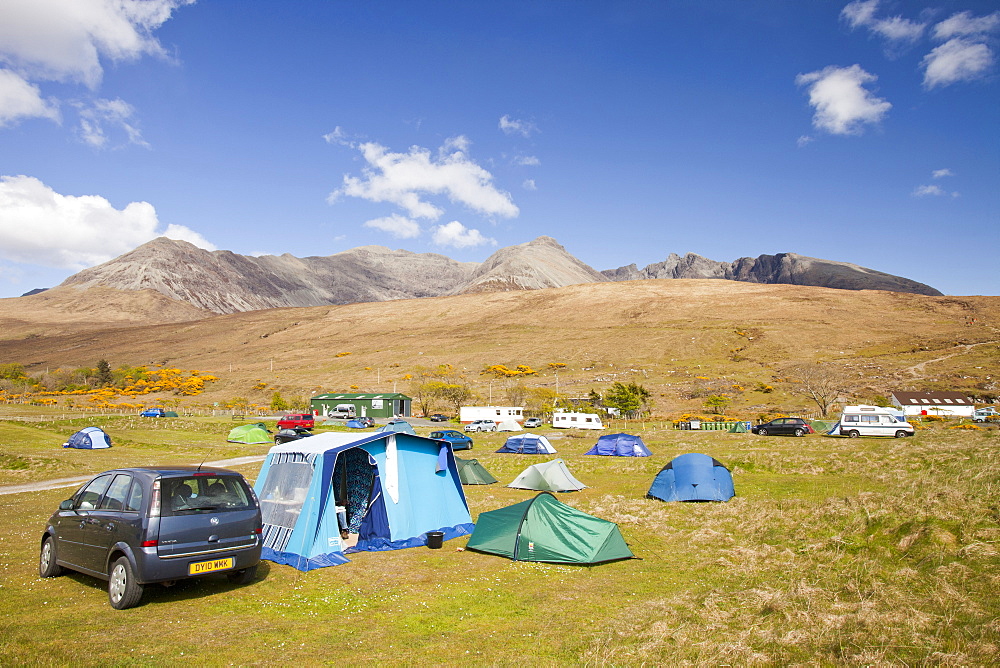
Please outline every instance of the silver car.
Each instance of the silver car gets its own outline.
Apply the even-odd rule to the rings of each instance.
[[[139,604],[145,584],[172,581],[209,574],[223,573],[235,584],[245,584],[254,579],[262,548],[261,510],[253,491],[240,473],[222,468],[179,466],[175,467],[117,469],[100,474],[81,487],[71,498],[62,502],[47,523],[40,540],[39,574],[44,578],[58,576],[65,568],[108,581],[109,602],[114,609],[125,609]]]
[[[497,431],[497,425],[495,421],[490,419],[484,420],[475,420],[464,427],[464,432],[472,432],[493,431]]]

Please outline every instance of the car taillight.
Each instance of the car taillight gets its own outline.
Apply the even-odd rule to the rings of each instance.
[[[150,508],[150,517],[160,517],[161,501],[161,495],[160,480],[158,479],[153,482],[151,503]]]
[[[263,530],[263,528],[261,527],[259,527],[255,529],[254,533],[257,534],[262,534]]]
[[[147,541],[142,541],[141,546],[142,547],[156,547],[158,544],[158,540],[145,540]]]

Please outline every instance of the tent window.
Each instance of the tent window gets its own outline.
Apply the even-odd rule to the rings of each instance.
[[[313,468],[310,463],[298,461],[275,464],[271,466],[260,495],[260,501],[263,523],[290,529],[293,528],[304,503],[312,476]]]

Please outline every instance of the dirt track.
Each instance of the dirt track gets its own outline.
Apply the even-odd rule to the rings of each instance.
[[[42,491],[79,485],[94,476],[81,476],[83,477],[61,478],[22,484],[5,486],[0,486],[0,495]],[[249,456],[209,462],[204,462],[203,465],[225,467],[263,461],[265,457],[261,456]]]

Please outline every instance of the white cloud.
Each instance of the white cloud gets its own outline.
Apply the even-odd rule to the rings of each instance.
[[[926,23],[918,23],[898,16],[887,18],[876,18],[875,14],[878,8],[879,0],[857,0],[846,5],[841,12],[842,18],[847,21],[852,29],[864,27],[874,34],[879,35],[893,42],[913,42],[920,38],[926,27]]]
[[[486,245],[497,246],[497,240],[483,236],[477,229],[466,228],[463,224],[457,221],[453,221],[445,224],[432,227],[432,239],[435,244],[441,246],[448,246],[456,248],[462,248]]]
[[[814,141],[814,137],[807,135],[801,135],[796,141],[798,147],[801,148],[806,146]]]
[[[856,64],[845,68],[830,66],[822,70],[796,76],[796,85],[808,85],[809,103],[815,110],[813,125],[818,129],[840,135],[862,134],[864,124],[878,124],[893,105],[885,100],[875,96],[863,86],[876,81],[877,77],[867,72]]]
[[[180,6],[193,4],[194,0],[3,0],[0,4],[0,62],[30,86],[51,81],[83,85],[95,91],[102,81],[104,69],[102,59],[115,62],[134,61],[146,55],[166,57],[166,52],[152,33],[171,17],[173,11]],[[41,95],[37,92],[35,106],[24,108],[23,86],[20,96],[0,95],[0,119],[14,115],[53,118],[53,103],[40,105]],[[8,77],[7,86],[12,85]]]
[[[149,148],[149,146],[133,123],[132,118],[134,111],[132,106],[120,99],[110,100],[98,99],[88,106],[81,106],[79,132],[84,142],[97,148],[103,147],[108,143],[107,130],[112,129],[122,129],[128,137],[128,142]]]
[[[51,100],[43,100],[38,87],[28,82],[18,75],[10,70],[0,69],[0,127],[14,123],[23,118],[46,118],[58,122],[60,118],[57,103]]]
[[[99,196],[72,196],[59,194],[36,178],[25,176],[0,176],[0,257],[12,261],[66,269],[79,270],[109,260],[159,236],[182,239],[209,250],[216,249],[199,234],[183,226],[170,225],[165,232],[156,231],[159,224],[154,207],[146,202],[132,202],[120,210],[114,208],[109,201]]]
[[[981,17],[974,17],[968,10],[954,15],[936,25],[934,29],[934,36],[938,39],[943,41],[959,36],[983,36],[995,31],[1000,27],[1000,11]]]
[[[946,177],[954,176],[954,174],[948,167],[943,169],[935,170],[932,173],[932,177],[935,179]]]
[[[511,135],[517,134],[527,138],[538,131],[537,125],[529,121],[524,121],[510,118],[507,114],[499,119],[498,127],[506,134]]]
[[[937,196],[942,196],[946,194],[944,190],[937,185],[920,185],[912,193],[914,197]]]
[[[533,191],[537,191],[537,185],[534,179],[527,179],[522,183],[522,187],[526,190]]]
[[[365,227],[377,229],[390,233],[394,238],[414,238],[419,236],[421,232],[419,224],[417,222],[396,214],[390,216],[371,220],[364,223]]]
[[[973,80],[981,76],[993,64],[993,55],[991,50],[986,44],[959,38],[953,38],[932,50],[922,61],[925,71],[923,84],[928,89],[937,86],[949,85],[956,82]]]
[[[470,145],[465,137],[457,137],[448,140],[435,157],[425,148],[414,146],[405,153],[390,152],[387,148],[370,141],[353,147],[359,149],[367,164],[361,177],[344,175],[343,187],[333,192],[328,199],[332,202],[341,196],[355,197],[374,202],[389,202],[405,210],[410,217],[437,220],[445,212],[442,208],[424,199],[423,195],[441,195],[478,213],[491,216],[516,217],[520,212],[508,193],[499,190],[494,186],[492,174],[470,159],[462,149]]]
[[[516,159],[516,164],[522,166],[540,166],[541,162],[537,157],[533,156],[523,156]]]

